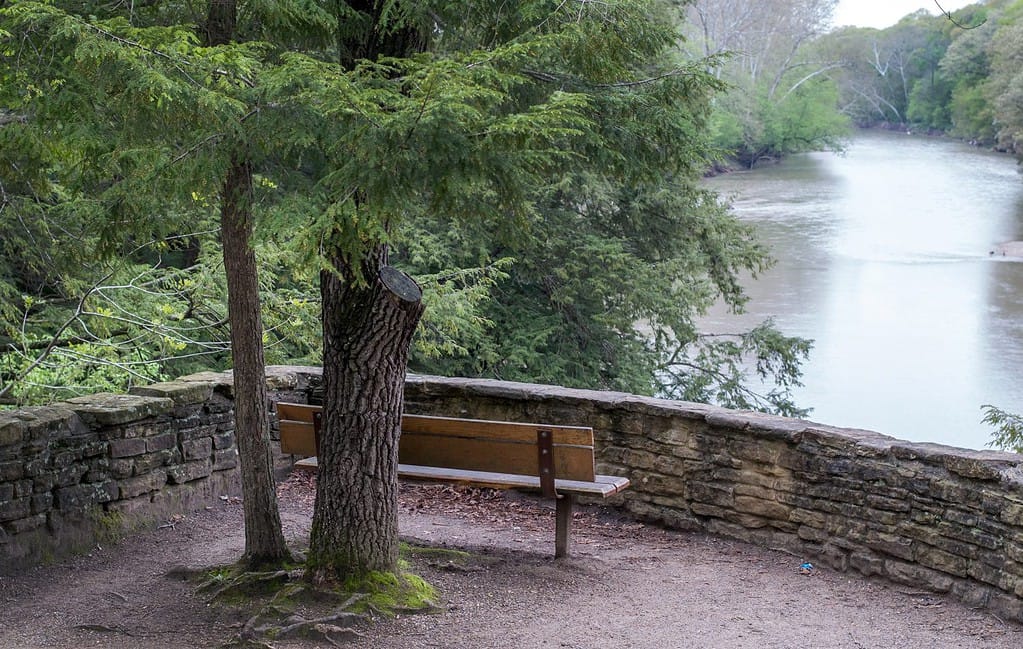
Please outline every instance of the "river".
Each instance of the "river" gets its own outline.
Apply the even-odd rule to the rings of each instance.
[[[804,387],[795,390],[797,405],[814,408],[808,419],[832,425],[873,430],[902,439],[935,442],[968,448],[985,448],[992,430],[980,422],[984,403],[1023,414],[1023,262],[988,254],[998,242],[1023,239],[1023,179],[1013,158],[942,139],[876,131],[857,132],[844,154],[815,153],[793,156],[778,164],[708,179],[707,185],[732,201],[737,217],[753,224],[777,261],[772,269],[745,284],[751,299],[742,317],[716,311],[701,323],[707,331],[733,331],[737,321],[749,326],[771,316],[784,333],[815,339],[815,346],[804,368]]]

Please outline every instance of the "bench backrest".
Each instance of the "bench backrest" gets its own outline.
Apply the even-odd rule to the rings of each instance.
[[[525,423],[478,420],[404,414],[402,418],[402,430],[399,445],[399,462],[403,464],[535,476],[543,476],[544,448],[549,446],[553,478],[591,482],[595,479],[593,428]],[[284,453],[309,456],[316,455],[318,425],[315,420],[321,414],[321,407],[298,404],[277,403],[281,434],[281,448]]]

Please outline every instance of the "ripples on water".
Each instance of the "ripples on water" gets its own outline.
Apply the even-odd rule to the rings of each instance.
[[[1023,263],[988,254],[998,242],[1023,239],[1023,181],[1014,159],[946,140],[880,132],[863,132],[854,138],[845,154],[817,153],[795,156],[780,164],[708,179],[708,186],[731,198],[738,217],[753,223],[779,263],[747,287],[751,298],[747,313],[737,319],[749,326],[771,316],[786,333],[816,339],[815,348],[804,372],[805,387],[797,391],[797,403],[814,408],[811,419],[834,425],[870,429],[901,438],[983,449],[991,431],[980,423],[982,404],[992,403],[1023,414]],[[718,311],[703,323],[706,330],[733,329],[737,318]]]

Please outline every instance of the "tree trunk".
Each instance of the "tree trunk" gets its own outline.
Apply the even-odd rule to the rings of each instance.
[[[273,460],[270,442],[262,326],[257,263],[251,243],[253,231],[252,202],[253,181],[251,163],[242,155],[234,153],[224,182],[221,200],[221,237],[228,294],[228,311],[234,373],[235,434],[238,445],[243,497],[245,536],[244,562],[251,568],[277,564],[292,559],[282,532],[273,473]],[[225,45],[233,39],[237,21],[237,0],[209,0],[205,37],[209,46]]]
[[[228,310],[233,363],[235,427],[241,470],[245,531],[245,550],[243,561],[253,568],[282,562],[291,558],[282,532],[275,487],[270,439],[257,264],[251,244],[253,227],[251,210],[252,170],[248,163],[234,158],[224,183],[221,210],[221,235],[228,292]]]
[[[306,574],[315,582],[334,582],[376,571],[396,572],[398,556],[397,499],[397,455],[409,345],[423,311],[420,289],[410,277],[387,265],[387,245],[369,242],[357,269],[339,249],[329,253],[332,269],[321,272],[324,394],[317,488]],[[366,19],[362,29],[351,34],[351,16],[338,12],[338,50],[341,69],[352,70],[360,59],[376,60],[379,56],[406,56],[425,49],[427,37],[412,25],[387,25],[384,16],[389,4],[381,0],[352,0],[346,6]]]
[[[364,282],[360,282],[343,260],[334,259],[335,272],[321,272],[324,345],[324,401],[316,500],[307,566],[309,577],[316,582],[334,582],[376,571],[395,572],[398,558],[397,500],[397,466],[404,384],[410,343],[423,310],[420,288],[406,275],[386,265],[386,247],[380,245],[362,263]]]

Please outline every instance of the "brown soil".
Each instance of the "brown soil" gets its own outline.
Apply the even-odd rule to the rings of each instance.
[[[468,551],[468,558],[452,561],[446,553],[415,553],[413,568],[440,589],[442,611],[436,614],[403,616],[362,626],[349,646],[379,649],[443,647],[478,649],[553,647],[582,648],[920,648],[1015,649],[1023,639],[1022,627],[940,596],[827,570],[799,571],[804,558],[702,534],[672,532],[619,517],[614,512],[585,507],[574,521],[572,557],[553,560],[553,508],[519,494],[429,486],[403,487],[401,534],[414,545],[450,547]],[[157,649],[219,646],[236,634],[244,618],[238,613],[207,605],[191,583],[177,576],[177,567],[211,567],[236,561],[244,548],[240,506],[234,498],[206,511],[172,520],[155,529],[58,565],[34,568],[14,577],[0,577],[0,648],[92,648]],[[286,536],[300,547],[307,536],[312,507],[311,484],[307,478],[291,478],[280,490]],[[280,640],[278,649],[320,646]]]

